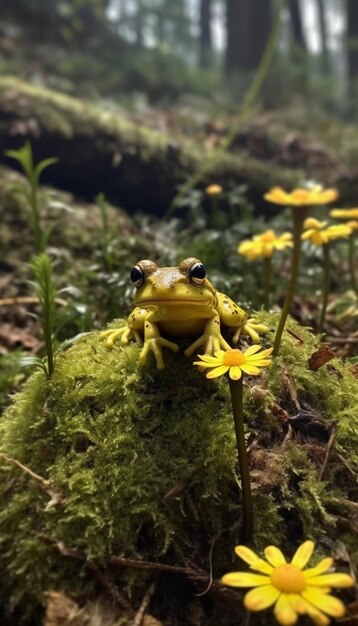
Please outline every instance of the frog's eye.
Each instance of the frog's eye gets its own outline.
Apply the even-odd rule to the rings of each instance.
[[[201,263],[200,262],[196,262],[190,267],[189,272],[190,281],[195,285],[200,285],[204,282],[206,275],[206,270],[205,266]]]
[[[137,265],[132,268],[130,275],[131,280],[134,284],[136,288],[140,288],[144,283],[144,273],[142,269],[141,269],[139,265]]]

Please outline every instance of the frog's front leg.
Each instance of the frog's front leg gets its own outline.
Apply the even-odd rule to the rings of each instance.
[[[214,315],[207,322],[205,326],[204,333],[185,350],[185,355],[190,356],[201,347],[203,347],[205,354],[213,354],[217,351],[222,349],[226,350],[232,347],[226,342],[221,333],[219,313],[214,309]]]
[[[148,311],[146,317],[144,324],[144,344],[141,352],[139,361],[141,365],[146,365],[150,351],[153,352],[156,362],[157,368],[161,370],[165,367],[161,348],[166,347],[177,353],[179,349],[178,345],[160,336],[160,333],[157,324],[152,319],[156,319],[156,311]]]
[[[237,328],[233,336],[233,343],[237,344],[241,335],[241,334],[245,334],[249,335],[254,343],[260,343],[260,339],[259,332],[264,333],[268,332],[269,328],[266,325],[258,323],[254,318],[250,318],[245,321],[241,326]]]
[[[119,338],[122,344],[127,344],[130,339],[134,339],[137,343],[142,344],[142,338],[141,331],[143,334],[144,325],[147,312],[148,311],[137,306],[128,317],[127,324],[117,329],[114,328],[101,332],[99,337],[101,341],[105,341],[107,347],[112,348],[115,343]]]

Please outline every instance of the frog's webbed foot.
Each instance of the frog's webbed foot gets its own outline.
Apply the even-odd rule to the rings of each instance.
[[[269,329],[266,325],[257,323],[255,318],[249,318],[241,327],[237,328],[233,337],[233,343],[237,344],[241,335],[246,334],[250,336],[254,343],[260,343],[260,337],[258,333],[265,333],[269,331]]]
[[[142,340],[139,332],[131,328],[128,325],[117,329],[109,329],[100,333],[99,339],[105,342],[107,347],[111,349],[116,341],[117,341],[119,338],[122,344],[127,344],[132,337],[138,343],[142,344]]]
[[[179,349],[178,345],[162,337],[158,336],[159,337],[149,338],[145,339],[144,345],[140,355],[139,361],[141,365],[146,365],[147,363],[150,352],[153,352],[156,361],[157,369],[162,370],[165,366],[162,353],[162,348],[165,347],[170,349],[174,352],[177,352]]]
[[[219,350],[226,350],[231,348],[231,347],[220,334],[219,336],[215,336],[203,334],[185,350],[184,354],[189,357],[195,352],[197,352],[199,348],[204,347],[204,353],[212,355]]]

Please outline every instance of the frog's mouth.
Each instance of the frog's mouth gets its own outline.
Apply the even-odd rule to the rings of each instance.
[[[149,299],[137,301],[137,306],[150,305],[169,305],[175,306],[179,305],[188,306],[188,305],[193,306],[201,306],[206,307],[212,305],[212,300],[207,299],[203,300],[187,299],[175,298],[167,299],[163,298],[163,299],[157,298],[159,299]]]

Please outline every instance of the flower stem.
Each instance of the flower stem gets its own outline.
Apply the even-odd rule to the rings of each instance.
[[[271,257],[265,257],[264,260],[264,273],[263,271],[264,279],[264,308],[267,312],[268,311],[270,307],[270,290],[271,268]]]
[[[229,376],[229,381],[231,396],[237,447],[242,489],[243,516],[242,539],[244,541],[250,540],[253,534],[253,511],[248,458],[245,442],[244,432],[243,411],[243,375],[240,380],[232,380]]]
[[[349,239],[349,265],[351,280],[351,284],[352,288],[356,293],[357,291],[357,283],[355,273],[354,253],[355,243],[355,233],[352,233]]]
[[[218,199],[216,195],[212,195],[214,196],[211,196],[211,214],[210,225],[213,229],[214,228],[218,226]]]
[[[330,287],[330,256],[329,243],[323,244],[323,277],[322,300],[322,306],[320,318],[317,329],[319,333],[322,333],[323,331],[328,300],[329,291]]]
[[[284,304],[275,337],[273,349],[273,356],[277,355],[280,347],[282,334],[285,326],[286,320],[291,308],[297,282],[300,261],[301,243],[301,237],[303,229],[303,224],[308,211],[308,207],[298,207],[293,209],[292,208],[294,221],[293,226],[293,247],[291,271],[291,276]]]

